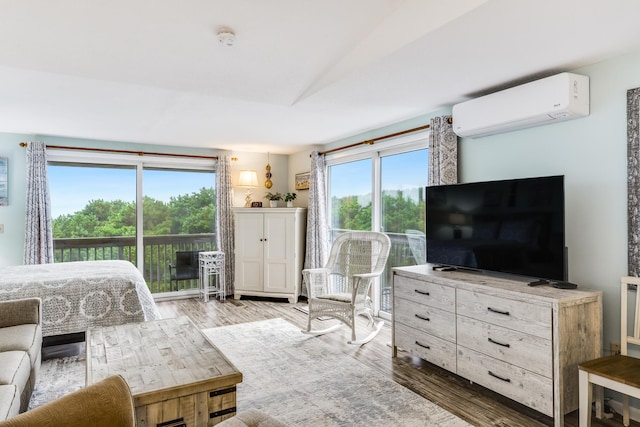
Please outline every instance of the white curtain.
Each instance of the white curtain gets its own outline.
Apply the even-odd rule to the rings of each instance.
[[[216,174],[216,249],[225,253],[225,283],[227,295],[234,295],[234,274],[235,270],[234,265],[234,235],[235,223],[232,209],[233,203],[233,198],[231,181],[230,160],[229,156],[225,155],[218,159]]]
[[[54,259],[50,196],[48,184],[46,146],[44,142],[28,142],[26,152],[27,180],[25,231],[24,256],[24,264],[38,264],[53,263]]]
[[[311,152],[311,161],[310,182],[306,238],[306,248],[304,268],[317,268],[324,267],[327,261],[328,255],[328,236],[326,194],[326,181],[324,156],[317,151]],[[302,295],[306,296],[307,291],[303,285]]]
[[[458,158],[457,157],[457,137],[453,130],[450,121],[450,115],[432,118],[430,124],[429,149],[429,165],[428,169],[429,173],[428,181],[428,185],[454,184],[458,182],[457,171]]]

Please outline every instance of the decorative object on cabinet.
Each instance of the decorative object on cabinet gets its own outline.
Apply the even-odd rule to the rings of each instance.
[[[375,322],[373,318],[372,303],[369,295],[372,284],[384,271],[391,244],[389,237],[384,233],[365,231],[351,231],[339,235],[332,244],[328,261],[324,268],[306,269],[302,271],[309,298],[309,312],[306,333],[321,335],[335,330],[340,327],[341,323],[322,330],[311,330],[311,321],[321,316],[335,318],[352,329],[351,344],[361,345],[370,341],[379,333],[385,321]],[[358,315],[365,315],[374,329],[367,337],[356,340],[356,319]]]
[[[401,349],[554,418],[554,427],[564,426],[564,415],[578,409],[578,363],[600,356],[602,335],[602,292],[583,289],[562,290],[547,286],[529,287],[525,281],[510,280],[506,278],[458,271],[439,272],[432,269],[432,264],[393,268],[393,332],[392,339],[393,357]]]
[[[640,283],[640,278],[626,276],[621,278],[621,339],[620,353],[584,362],[579,365],[579,388],[580,402],[579,423],[581,427],[591,426],[592,393],[593,385],[598,386],[596,404],[596,417],[602,420],[603,402],[602,387],[610,389],[623,394],[623,424],[628,427],[630,423],[629,410],[629,396],[640,399],[640,359],[628,355],[628,344],[640,346],[640,329],[637,324],[640,319],[640,298],[635,290],[635,299],[630,306],[635,308],[631,321],[633,327],[632,335],[629,335],[627,310],[630,285],[634,285],[636,289]]]
[[[277,204],[280,199],[281,201],[283,197],[281,193],[277,192],[275,193],[267,192],[264,197],[270,201],[270,207],[274,208],[277,207]]]
[[[295,189],[298,190],[308,190],[310,185],[310,172],[303,172],[305,173],[300,173],[295,175]]]
[[[265,175],[266,179],[265,182],[265,186],[268,190],[269,189],[271,188],[273,184],[271,180],[272,176],[270,163],[269,154],[270,153],[267,153],[268,157],[268,161],[266,167],[266,171]]]
[[[295,200],[297,195],[295,194],[297,193],[286,193],[284,196],[284,200],[289,208],[293,207],[293,200]]]
[[[257,172],[253,170],[241,170],[239,175],[238,186],[247,188],[244,207],[251,207],[252,198],[251,200],[252,193],[251,192],[251,188],[258,188]]]
[[[262,202],[258,202],[254,201],[253,203],[252,201],[251,207],[254,208],[261,208],[262,206]]]
[[[291,304],[297,302],[301,288],[306,226],[306,208],[247,209],[235,207],[235,288],[234,295],[237,300],[243,295],[271,297],[276,298],[287,298]]]

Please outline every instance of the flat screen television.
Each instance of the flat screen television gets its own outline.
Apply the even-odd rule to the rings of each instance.
[[[567,281],[565,249],[564,176],[559,176],[542,177],[434,186],[426,186],[426,261],[431,264],[523,276],[534,278],[561,281]]]

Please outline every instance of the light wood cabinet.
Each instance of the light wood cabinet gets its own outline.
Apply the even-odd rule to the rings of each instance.
[[[303,266],[306,223],[306,208],[235,208],[235,298],[239,300],[242,295],[246,295],[288,298],[291,303],[297,302],[301,288],[301,273]]]
[[[400,351],[406,351],[554,418],[554,426],[563,426],[564,414],[578,409],[578,363],[599,357],[602,351],[602,292],[583,289],[561,290],[547,286],[529,287],[526,282],[467,272],[436,272],[428,265],[394,268],[393,293],[393,357]]]

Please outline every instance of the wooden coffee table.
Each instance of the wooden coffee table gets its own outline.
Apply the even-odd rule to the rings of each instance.
[[[212,426],[236,414],[236,384],[242,382],[242,375],[193,323],[187,316],[154,321],[103,327],[89,328],[86,335],[87,386],[117,373],[123,376],[131,388],[136,409],[137,426],[156,426],[161,423],[165,427],[184,426],[188,427]]]

